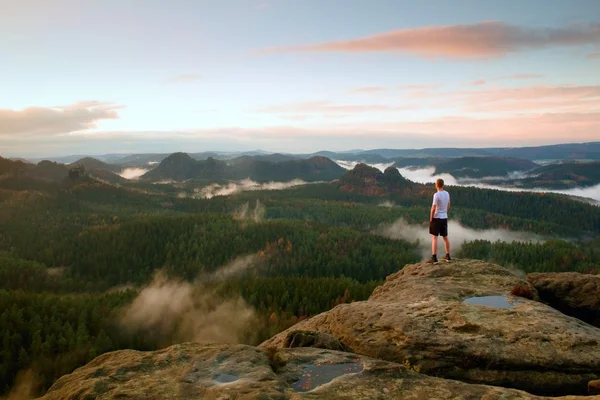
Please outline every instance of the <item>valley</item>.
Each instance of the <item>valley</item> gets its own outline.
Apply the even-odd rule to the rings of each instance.
[[[232,331],[239,342],[255,345],[303,320],[344,303],[365,300],[386,277],[427,254],[426,222],[432,193],[431,186],[409,180],[391,165],[383,170],[359,162],[349,171],[323,156],[290,160],[286,157],[246,156],[236,161],[196,160],[182,152],[168,156],[139,179],[129,180],[117,175],[123,166],[86,158],[66,165],[50,161],[34,164],[0,159],[0,320],[5,328],[2,333],[3,359],[0,368],[0,387],[12,387],[18,371],[32,367],[41,380],[36,390],[42,394],[56,379],[106,351],[130,348],[148,351],[181,341],[215,337],[185,326],[181,314],[174,315],[169,329],[135,324],[123,330],[123,312],[145,293],[164,293],[165,301],[178,293],[187,293],[196,319],[210,318],[218,326],[226,323],[218,310],[237,304],[236,309],[247,310],[253,329],[244,324]],[[456,256],[493,261],[529,272],[577,271],[597,274],[600,263],[600,242],[592,239],[600,235],[600,208],[556,194],[501,191],[451,185]],[[257,182],[252,190],[243,189],[206,195],[206,187],[224,188],[245,177]],[[530,167],[530,162],[500,161],[499,170],[511,173],[505,166]],[[298,180],[298,185],[269,187],[275,180]],[[468,165],[489,160],[466,158]]]

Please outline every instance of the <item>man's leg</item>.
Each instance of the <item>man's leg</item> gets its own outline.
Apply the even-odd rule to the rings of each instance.
[[[443,236],[444,245],[445,245],[446,254],[450,254],[450,244],[449,240],[447,236]]]
[[[436,235],[432,235],[432,255],[436,255],[437,254],[438,240],[438,236]]]

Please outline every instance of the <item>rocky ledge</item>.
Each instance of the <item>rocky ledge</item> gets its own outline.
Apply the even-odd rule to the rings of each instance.
[[[402,270],[388,277],[384,285],[377,288],[367,301],[344,304],[300,323],[261,344],[261,348],[285,348],[288,336],[298,330],[312,331],[327,334],[355,353],[402,364],[407,362],[418,367],[424,374],[467,382],[514,388],[541,395],[587,394],[588,382],[600,379],[600,330],[580,320],[566,315],[539,301],[536,289],[515,273],[500,266],[474,260],[457,260],[448,264],[432,265],[422,264],[408,265]],[[510,292],[527,294],[531,299],[513,296]]]
[[[527,275],[527,279],[537,290],[542,301],[547,303],[558,310],[564,313],[575,317],[600,328],[600,276],[573,272],[565,272],[563,273],[534,273]]]
[[[539,301],[538,292],[530,283],[506,268],[474,260],[458,260],[448,264],[432,265],[422,264],[408,265],[401,271],[388,277],[385,283],[376,289],[367,301],[340,305],[329,311],[299,323],[257,347],[239,345],[186,343],[155,352],[121,351],[105,354],[57,381],[42,399],[47,400],[70,399],[213,399],[217,400],[270,399],[543,399],[539,396],[600,394],[600,329],[562,313]],[[563,399],[574,399],[583,397],[568,396]]]
[[[490,399],[543,399],[518,390],[470,384],[418,374],[406,366],[349,353],[311,348],[282,349],[268,353],[251,346],[186,343],[155,352],[121,351],[104,354],[85,366],[57,381],[42,400],[85,399],[175,400],[184,399],[236,400],[251,399],[265,400],[308,399],[354,400],[367,399],[379,400],[390,399],[465,399],[469,400]],[[582,399],[583,397],[569,396],[561,399]]]

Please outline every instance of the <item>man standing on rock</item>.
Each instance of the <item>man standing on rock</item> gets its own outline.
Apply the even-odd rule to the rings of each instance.
[[[437,191],[433,197],[433,202],[430,215],[430,219],[429,232],[432,236],[432,257],[426,262],[429,264],[437,264],[438,262],[437,256],[438,236],[442,236],[444,242],[446,253],[443,259],[446,262],[450,262],[450,245],[448,237],[448,226],[447,222],[448,218],[448,212],[450,208],[450,196],[448,192],[444,190],[444,183],[443,179],[437,179],[436,184]]]

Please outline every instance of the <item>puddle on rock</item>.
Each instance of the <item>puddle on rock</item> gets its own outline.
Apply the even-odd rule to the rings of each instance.
[[[483,296],[481,297],[473,297],[463,300],[464,303],[489,307],[496,308],[507,309],[511,309],[518,305],[523,304],[517,301],[508,300],[506,296]]]
[[[361,362],[350,362],[352,363],[329,364],[319,364],[309,363],[300,365],[302,372],[302,378],[291,385],[296,392],[308,392],[322,385],[330,382],[336,378],[345,375],[359,373],[363,371],[364,368]]]
[[[235,375],[224,373],[217,375],[214,379],[215,381],[223,384],[227,383],[231,383],[236,381],[240,378],[239,377]]]

